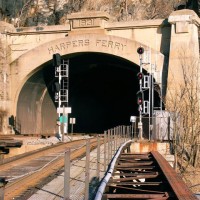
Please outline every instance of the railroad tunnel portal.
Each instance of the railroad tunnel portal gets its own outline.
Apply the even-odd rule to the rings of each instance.
[[[138,117],[138,108],[136,94],[139,89],[139,82],[136,74],[139,72],[139,66],[136,64],[120,57],[114,55],[96,52],[80,52],[71,54],[63,55],[61,59],[68,60],[69,58],[69,83],[68,87],[69,91],[69,99],[68,106],[72,108],[72,113],[68,116],[76,118],[76,123],[73,128],[73,132],[78,133],[101,133],[108,128],[120,125],[130,125],[130,116],[134,115]],[[52,90],[52,85],[55,80],[55,70],[52,64],[52,60],[49,61],[40,66],[38,71],[35,72],[25,83],[20,91],[17,106],[17,112],[16,116],[17,126],[17,130],[22,134],[54,134],[57,130],[56,122],[58,118],[56,111],[57,104],[54,101],[54,93]],[[157,95],[155,102],[159,103],[159,99]],[[69,123],[69,132],[71,131],[71,127]],[[145,69],[143,73],[148,73]]]

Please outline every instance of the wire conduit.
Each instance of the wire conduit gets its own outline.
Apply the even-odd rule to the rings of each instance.
[[[94,200],[101,200],[105,189],[106,185],[108,182],[113,172],[115,164],[118,158],[121,153],[122,149],[129,143],[133,141],[131,140],[130,140],[126,142],[122,145],[120,147],[113,158],[111,163],[110,164],[109,170],[108,170],[106,174],[102,180],[100,185],[98,189],[95,197]]]

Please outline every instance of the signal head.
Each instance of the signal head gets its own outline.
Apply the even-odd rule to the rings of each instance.
[[[142,91],[138,91],[137,94],[137,103],[138,105],[142,105],[143,103],[143,92]]]
[[[61,65],[61,58],[60,54],[56,53],[57,54],[53,54],[53,66],[57,67]]]
[[[137,50],[137,53],[140,55],[144,53],[144,48],[143,47],[139,47]]]
[[[143,79],[143,73],[141,72],[140,71],[137,75],[137,76],[139,80]]]

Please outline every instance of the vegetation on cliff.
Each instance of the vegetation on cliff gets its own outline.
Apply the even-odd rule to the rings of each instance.
[[[18,26],[28,26],[49,25],[62,24],[66,18],[67,14],[75,12],[85,11],[103,11],[109,13],[115,21],[143,20],[162,18],[167,18],[172,11],[176,9],[183,8],[187,8],[195,10],[198,14],[198,2],[200,6],[200,0],[95,0],[97,1],[89,0],[0,0],[0,20],[3,20],[13,24],[17,27]]]

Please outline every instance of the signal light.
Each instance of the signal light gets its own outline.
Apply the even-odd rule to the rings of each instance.
[[[58,101],[59,97],[59,94],[57,93],[55,93],[55,101]]]
[[[54,82],[54,84],[52,86],[52,91],[56,93],[58,93],[60,91],[61,87],[59,83],[60,82]]]
[[[61,58],[60,54],[56,53],[57,54],[53,54],[53,66],[57,67],[61,65]]]
[[[143,101],[143,99],[139,97],[138,100],[138,104],[141,105],[142,105]]]
[[[144,53],[144,48],[143,47],[139,47],[137,50],[137,53],[140,55]]]
[[[142,91],[138,91],[137,94],[137,103],[138,105],[142,105],[143,103],[143,92]]]
[[[143,78],[143,74],[144,73],[140,72],[137,74],[138,80],[142,80]]]
[[[60,91],[61,87],[59,83],[60,82],[55,82],[55,91],[58,92]]]

